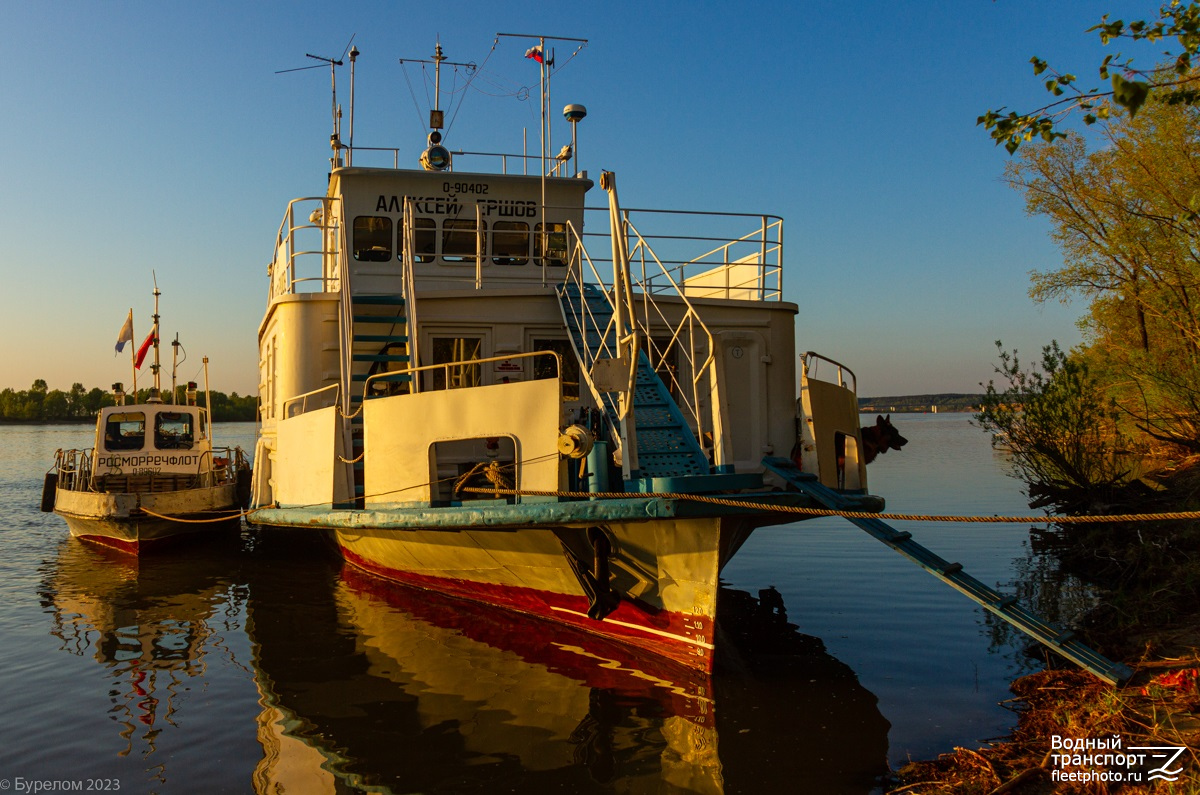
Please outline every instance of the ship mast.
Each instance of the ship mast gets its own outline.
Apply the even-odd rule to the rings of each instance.
[[[538,242],[541,254],[541,265],[543,285],[547,284],[547,273],[546,266],[550,223],[546,215],[546,186],[547,168],[546,161],[551,144],[550,136],[549,96],[551,71],[554,64],[554,52],[546,48],[546,41],[569,41],[587,45],[588,39],[526,34],[497,33],[497,37],[526,38],[537,38],[538,44],[526,52],[526,58],[535,58],[540,68],[540,142],[541,210],[542,222]]]
[[[159,329],[159,302],[160,290],[158,289],[155,274],[154,279],[154,308],[152,333],[153,337],[154,361],[152,367],[154,382],[152,393],[147,402],[152,403],[161,403],[160,370]]]

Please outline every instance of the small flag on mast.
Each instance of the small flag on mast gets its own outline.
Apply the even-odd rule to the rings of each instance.
[[[531,58],[540,64],[545,64],[549,66],[553,66],[553,56],[547,61],[544,54],[543,47],[540,45],[536,45],[525,52],[525,58]]]
[[[118,354],[122,351],[126,342],[132,342],[133,338],[133,323],[132,310],[131,308],[125,322],[121,329],[118,339],[115,346],[115,350]]]
[[[155,338],[156,330],[152,330],[138,349],[135,362],[135,367],[140,370],[146,355]]]

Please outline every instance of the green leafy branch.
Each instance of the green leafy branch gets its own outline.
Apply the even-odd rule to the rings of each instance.
[[[1100,23],[1085,31],[1098,33],[1102,44],[1107,45],[1117,39],[1156,42],[1173,38],[1180,51],[1166,54],[1173,60],[1166,64],[1148,69],[1134,68],[1132,57],[1120,64],[1114,63],[1121,58],[1120,53],[1106,55],[1098,69],[1100,79],[1110,82],[1111,90],[1090,89],[1086,91],[1078,89],[1075,74],[1058,72],[1037,56],[1030,59],[1035,76],[1049,75],[1045,82],[1046,91],[1056,97],[1072,92],[1071,96],[1055,100],[1029,113],[990,109],[977,118],[977,124],[985,127],[997,145],[1002,143],[1011,155],[1022,145],[1038,137],[1048,142],[1067,135],[1058,127],[1072,112],[1083,111],[1083,123],[1088,126],[1111,116],[1113,106],[1123,109],[1133,117],[1154,92],[1161,93],[1163,100],[1170,104],[1200,105],[1200,74],[1192,71],[1193,58],[1200,52],[1200,2],[1173,1],[1161,7],[1156,22],[1111,20],[1104,14]]]

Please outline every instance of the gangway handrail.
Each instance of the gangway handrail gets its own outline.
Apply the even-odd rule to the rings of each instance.
[[[415,216],[412,197],[406,196],[404,200],[404,217],[403,222],[404,248],[401,258],[401,272],[405,303],[405,312],[408,340],[407,347],[410,370],[420,367],[419,354],[419,328],[417,302],[415,283],[415,230],[411,221]],[[415,378],[410,387],[413,394],[421,390]]]
[[[657,352],[660,362],[679,340],[685,324],[688,330],[689,345],[677,345],[691,369],[691,399],[685,398],[685,405],[696,423],[698,436],[703,432],[700,414],[700,383],[708,377],[711,391],[716,396],[720,376],[716,370],[715,343],[712,333],[682,288],[658,259],[655,252],[627,216],[623,219],[627,233],[632,232],[638,241],[631,253],[642,252],[642,297],[643,315],[639,324],[653,350],[655,346],[650,331],[650,310],[652,306],[660,321],[672,331],[672,336],[665,349]],[[646,273],[646,253],[656,262],[686,310],[674,329],[652,296],[652,292],[648,288],[649,278]],[[731,441],[722,429],[727,427],[720,414],[722,401],[713,398],[710,407],[712,413],[711,428],[714,432],[713,448],[714,464],[719,466],[725,463],[725,449],[731,449]],[[696,338],[703,340],[706,357],[697,367],[694,354]],[[699,335],[694,329],[699,326]],[[675,380],[673,372],[670,377]]]
[[[693,424],[698,439],[708,430],[713,432],[712,454],[714,465],[722,466],[732,448],[722,413],[724,404],[719,395],[719,376],[713,335],[688,297],[629,218],[629,212],[620,211],[620,231],[613,227],[609,236],[620,235],[627,239],[631,232],[638,241],[633,250],[623,249],[626,260],[624,269],[631,284],[640,288],[642,309],[631,319],[633,340],[640,342],[639,335],[645,338],[652,354],[651,365],[655,367],[666,358],[673,348],[680,350],[691,372],[687,388],[680,382],[675,373],[668,371],[667,375],[676,388],[689,423]],[[608,405],[587,374],[587,369],[609,345],[610,333],[616,320],[616,303],[605,280],[598,271],[579,234],[568,224],[576,240],[563,283],[574,283],[583,293],[585,261],[595,283],[602,288],[602,294],[614,311],[602,333],[584,300],[578,309],[580,333],[585,337],[591,329],[598,333],[599,347],[595,356],[578,350],[587,382],[599,404]],[[675,289],[684,310],[678,322],[670,322],[647,288],[646,258],[655,262],[665,278]],[[661,351],[655,345],[651,321],[660,322],[670,333],[670,340]],[[710,414],[706,423],[701,411],[701,385],[706,378],[709,382]],[[629,259],[640,254],[642,277],[635,284],[629,271]],[[701,344],[706,352],[703,360],[698,363],[694,352]],[[618,411],[622,420],[628,412],[627,407]],[[631,389],[635,368],[631,367]],[[614,274],[623,269],[615,266]]]

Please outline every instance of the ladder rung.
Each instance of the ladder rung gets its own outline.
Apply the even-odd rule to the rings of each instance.
[[[401,325],[406,322],[406,316],[384,315],[353,315],[352,319],[354,323],[385,323]]]
[[[356,295],[351,298],[353,304],[383,305],[402,306],[405,304],[405,300],[402,296],[394,295]]]
[[[352,381],[365,382],[369,376],[375,382],[406,382],[411,381],[411,375],[407,373],[392,373],[388,374],[377,374],[371,377],[366,374],[352,375]]]
[[[1057,645],[1063,645],[1075,639],[1076,633],[1071,630],[1066,630],[1053,638],[1051,642]]]
[[[352,360],[358,362],[379,362],[383,363],[392,362],[406,362],[410,361],[410,357],[406,355],[374,354],[353,354]]]
[[[354,342],[408,343],[409,339],[407,335],[375,335],[357,334],[352,337]]]

